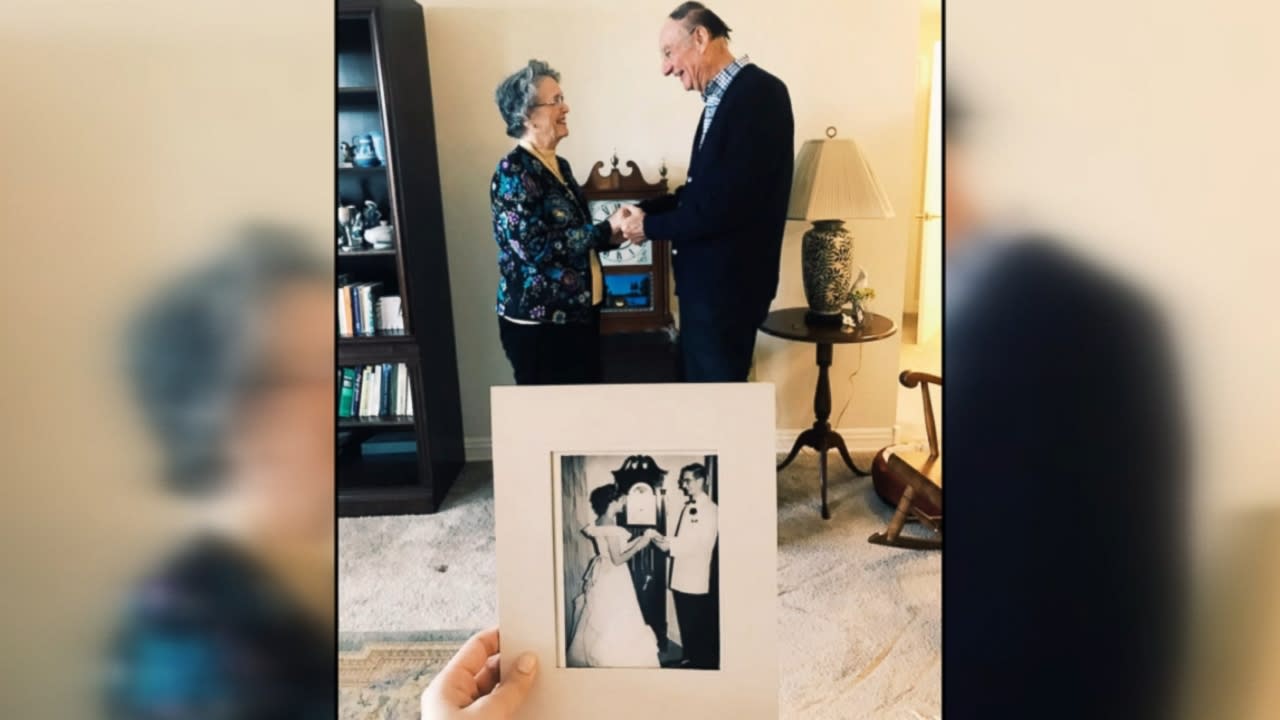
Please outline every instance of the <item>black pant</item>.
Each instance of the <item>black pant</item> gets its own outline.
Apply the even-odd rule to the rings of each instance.
[[[768,313],[768,302],[751,304],[745,303],[730,307],[703,302],[682,302],[680,306],[680,329],[681,381],[694,383],[715,382],[744,382],[748,379],[758,330]]]
[[[690,667],[698,669],[719,669],[719,638],[718,627],[709,594],[688,594],[673,590],[672,591],[684,655],[684,660],[688,661]]]
[[[498,321],[502,346],[513,368],[517,385],[550,385],[595,384],[601,381],[601,349],[599,329],[599,308],[592,311],[589,321],[585,323],[560,325],[547,323],[532,325],[519,324],[500,317]]]

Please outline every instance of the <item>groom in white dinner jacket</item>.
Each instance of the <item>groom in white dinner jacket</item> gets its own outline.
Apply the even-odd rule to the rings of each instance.
[[[688,499],[679,514],[672,535],[663,536],[653,529],[647,532],[658,547],[669,553],[671,560],[668,585],[673,596],[684,655],[681,666],[699,669],[719,669],[719,640],[718,625],[710,594],[712,557],[718,537],[718,507],[707,494],[706,468],[696,462],[682,468],[678,485]]]

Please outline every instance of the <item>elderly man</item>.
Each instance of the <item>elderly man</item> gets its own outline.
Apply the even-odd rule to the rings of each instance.
[[[945,578],[947,626],[943,652],[953,717],[1168,718],[1178,655],[1184,549],[1185,431],[1168,339],[1157,308],[1122,280],[1069,253],[1039,233],[1021,228],[999,229],[986,217],[966,171],[973,156],[953,96],[943,101],[946,114],[946,282],[947,474],[957,491],[947,496],[949,526],[967,529],[948,536],[946,551],[956,569]]]
[[[794,163],[794,122],[788,90],[781,80],[729,51],[730,28],[716,14],[698,2],[684,2],[671,13],[659,36],[663,75],[676,77],[686,91],[698,91],[705,104],[694,136],[687,180],[675,193],[641,203],[622,221],[622,231],[628,241],[641,242],[646,238],[672,243],[673,270],[679,299],[683,380],[690,382],[745,382],[750,369],[757,331],[776,292],[781,248]]]

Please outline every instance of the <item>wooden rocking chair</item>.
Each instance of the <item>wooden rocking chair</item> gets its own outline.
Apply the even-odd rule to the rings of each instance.
[[[928,453],[895,451],[887,459],[887,475],[903,485],[901,497],[885,532],[871,535],[867,540],[871,543],[913,549],[941,549],[942,465],[936,427],[928,385],[932,383],[941,387],[941,377],[921,372],[903,371],[898,378],[906,388],[921,387],[929,449]],[[908,519],[917,520],[934,532],[936,537],[928,538],[905,537],[900,534]],[[936,515],[928,513],[926,509],[939,509]]]

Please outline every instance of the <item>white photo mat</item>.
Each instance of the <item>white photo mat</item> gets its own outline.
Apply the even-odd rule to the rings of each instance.
[[[777,717],[775,398],[772,384],[744,384],[499,387],[491,388],[499,610],[504,674],[520,652],[535,651],[541,660],[540,675],[520,717],[548,719],[606,717],[612,720],[732,717],[736,720]],[[560,544],[555,463],[562,454],[672,455],[714,453],[719,485],[719,670],[568,668],[562,666],[562,581],[556,570]]]

